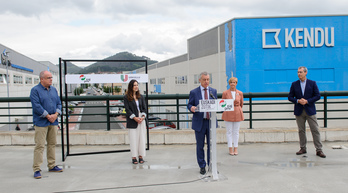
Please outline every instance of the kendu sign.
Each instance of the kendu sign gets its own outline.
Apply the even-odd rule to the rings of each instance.
[[[281,48],[285,45],[285,48],[292,47],[292,48],[313,47],[322,47],[325,43],[325,46],[330,47],[334,47],[335,43],[334,31],[334,27],[327,28],[329,27],[322,28],[318,27],[312,28],[285,28],[284,30],[280,29],[262,29],[262,48]],[[279,38],[280,34],[284,39],[282,42]],[[273,40],[267,40],[267,38],[271,38],[273,36]],[[267,42],[271,42],[271,41],[275,43],[270,44]]]

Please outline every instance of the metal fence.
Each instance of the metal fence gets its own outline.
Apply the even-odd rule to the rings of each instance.
[[[288,93],[244,93],[244,108],[245,122],[248,122],[249,128],[253,128],[254,122],[265,121],[276,121],[295,120],[294,116],[288,116],[280,118],[273,115],[278,114],[286,113],[288,114],[293,112],[291,104],[287,99]],[[107,127],[105,129],[110,131],[110,124],[115,123],[123,123],[126,121],[119,121],[110,119],[110,101],[117,100],[122,100],[123,96],[119,95],[115,96],[104,95],[102,96],[69,96],[67,101],[105,101],[104,106],[97,105],[95,106],[77,106],[68,106],[63,103],[63,111],[61,127],[65,128],[70,123],[106,123]],[[187,101],[190,95],[186,94],[170,94],[162,95],[148,95],[148,104],[149,109],[153,109],[148,113],[154,116],[160,116],[173,117],[167,120],[168,121],[176,123],[177,129],[180,129],[180,123],[187,123],[191,122],[191,118],[183,118],[179,115],[190,115],[191,113],[186,110]],[[348,120],[348,91],[324,91],[320,93],[322,98],[316,104],[318,113],[322,113],[322,116],[318,116],[318,120],[323,120],[323,126],[328,127],[328,120]],[[15,117],[32,117],[31,113],[18,113],[22,110],[26,109],[26,112],[32,107],[26,105],[20,106],[12,104],[17,103],[29,103],[30,101],[29,97],[5,97],[0,99],[1,108],[0,109],[3,113],[0,114],[1,121],[0,124],[4,125],[23,124],[33,124],[29,121],[10,121]],[[69,109],[80,108],[99,108],[104,107],[106,112],[98,115],[106,115],[106,121],[69,121],[69,116],[93,116],[96,114],[87,114],[69,113]],[[172,109],[165,112],[158,111],[158,112],[152,110],[157,108]],[[164,101],[165,102],[153,104],[153,101],[160,101]],[[291,107],[284,110],[280,106],[286,106]],[[335,111],[341,115],[329,114]],[[116,105],[115,107],[123,108],[123,105]],[[7,114],[11,111],[15,111],[16,113]],[[153,122],[159,122],[162,120],[153,120]],[[261,118],[256,115],[264,114]],[[218,94],[218,98],[221,98],[222,94]],[[266,106],[266,108],[257,108],[261,106]],[[64,96],[62,100],[63,102],[65,100]],[[222,121],[220,118],[218,121]]]

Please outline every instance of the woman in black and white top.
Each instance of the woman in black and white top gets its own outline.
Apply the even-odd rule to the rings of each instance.
[[[132,164],[144,163],[144,158],[146,154],[146,150],[145,146],[146,140],[146,126],[145,122],[146,114],[146,106],[144,97],[140,94],[139,89],[138,82],[135,80],[131,80],[128,85],[128,88],[124,97],[124,102],[126,114],[126,127],[129,131],[129,136],[130,146],[132,158]],[[140,159],[138,163],[137,157]]]

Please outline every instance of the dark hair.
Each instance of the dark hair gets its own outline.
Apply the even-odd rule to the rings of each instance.
[[[128,87],[128,88],[126,92],[127,98],[129,101],[133,101],[134,100],[133,91],[134,83],[137,82],[137,83],[139,82],[133,79],[129,82]],[[135,93],[137,99],[139,99],[141,96],[139,90]]]

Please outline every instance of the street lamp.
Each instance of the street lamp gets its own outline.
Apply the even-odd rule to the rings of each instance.
[[[6,51],[6,49],[4,50],[2,55],[3,55],[5,59],[6,70],[6,74],[7,90],[7,96],[9,99],[9,81],[8,66],[8,59],[9,55],[7,55],[11,52]],[[10,113],[10,102],[8,102],[8,111],[9,123],[11,122]],[[9,132],[11,129],[11,124],[9,124]]]

